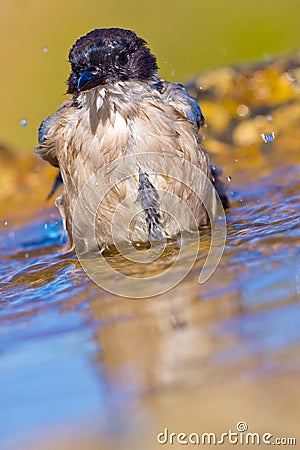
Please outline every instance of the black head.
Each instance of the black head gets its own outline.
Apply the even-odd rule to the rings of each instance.
[[[109,28],[107,29],[96,29],[77,40],[71,49],[69,55],[72,71],[68,80],[68,93],[74,94],[91,89],[97,86],[118,81],[123,81],[131,79],[140,80],[147,80],[152,78],[156,73],[158,69],[155,56],[152,55],[144,40],[139,38],[133,31],[116,28]]]

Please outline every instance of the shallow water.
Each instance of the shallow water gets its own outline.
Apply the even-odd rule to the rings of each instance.
[[[192,270],[180,284],[167,293],[150,299],[132,300],[114,296],[95,285],[82,270],[75,255],[62,253],[64,238],[58,212],[53,208],[44,209],[20,227],[4,226],[0,236],[1,260],[0,367],[0,433],[3,449],[18,448],[34,448],[32,441],[38,442],[36,449],[62,448],[73,440],[72,448],[104,448],[105,444],[120,449],[119,437],[124,448],[156,448],[156,434],[168,425],[178,432],[197,425],[200,432],[233,429],[238,420],[245,420],[253,428],[296,436],[299,405],[299,396],[295,387],[300,364],[300,317],[299,208],[300,168],[295,154],[283,159],[279,169],[274,154],[268,163],[238,171],[246,164],[241,153],[237,162],[229,162],[236,155],[224,155],[215,158],[224,166],[225,176],[230,167],[232,208],[227,212],[227,240],[224,254],[215,274],[205,283],[199,286],[198,278],[208,246],[205,238],[201,245],[197,261]],[[150,273],[168,263],[168,257],[144,269]],[[177,270],[174,277],[184,270],[184,260]]]

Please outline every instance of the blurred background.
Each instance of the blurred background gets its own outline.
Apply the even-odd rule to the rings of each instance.
[[[120,27],[132,29],[145,39],[158,59],[161,75],[170,80],[183,81],[200,71],[229,64],[265,59],[277,54],[295,49],[300,43],[299,25],[300,5],[299,0],[242,0],[212,0],[208,1],[190,0],[183,2],[178,0],[146,1],[135,0],[107,2],[96,0],[1,0],[1,31],[0,52],[2,69],[0,75],[1,97],[0,124],[0,143],[14,147],[21,151],[31,152],[36,143],[36,131],[39,124],[45,117],[53,112],[64,99],[65,83],[69,73],[68,56],[69,49],[77,38],[94,28],[105,27]]]

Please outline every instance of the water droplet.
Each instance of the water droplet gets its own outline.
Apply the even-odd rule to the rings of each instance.
[[[48,52],[48,47],[45,46],[43,49],[43,52],[46,53]]]
[[[249,111],[248,105],[247,107],[245,104],[241,104],[237,106],[237,113],[240,117],[244,117],[248,115]]]
[[[27,120],[23,118],[23,119],[20,120],[20,124],[22,127],[26,127],[28,124]]]
[[[227,178],[228,182],[231,182],[232,178],[233,177],[229,176]]]
[[[268,121],[272,121],[273,120],[272,115],[267,115],[266,118]]]
[[[275,137],[275,133],[273,132],[271,133],[262,133],[261,136],[265,143],[268,143],[274,141]]]
[[[168,60],[164,60],[164,64],[167,64],[168,62]]]
[[[233,160],[236,162],[238,162],[238,159]]]
[[[4,222],[4,226],[7,226],[8,225],[8,221],[6,219]]]
[[[200,85],[199,90],[203,90],[203,87],[201,86]]]
[[[47,230],[48,226],[48,224],[46,222],[44,225],[44,229]]]
[[[29,257],[29,253],[25,253],[24,257],[26,258],[24,259],[28,259]]]

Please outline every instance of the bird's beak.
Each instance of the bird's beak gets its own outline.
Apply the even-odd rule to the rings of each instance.
[[[88,69],[81,73],[81,74],[78,80],[77,85],[79,91],[83,91],[94,88],[95,87],[99,85],[104,78],[104,76],[100,74],[95,74],[91,73]]]

